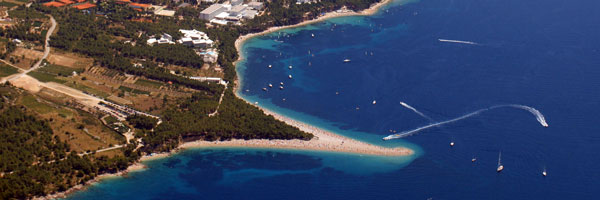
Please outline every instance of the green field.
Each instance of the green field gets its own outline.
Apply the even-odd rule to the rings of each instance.
[[[32,71],[27,74],[42,82],[52,82],[63,83],[67,82],[65,80],[57,79],[57,75],[47,73],[43,72],[36,71]]]
[[[59,114],[59,116],[63,116],[65,118],[71,117],[73,114],[72,112],[66,109],[58,107],[54,107],[46,103],[40,102],[32,95],[26,95],[21,99],[21,103],[28,108],[33,110],[41,114],[47,114],[45,113],[55,112]]]
[[[11,75],[16,73],[19,71],[16,68],[9,66],[5,64],[0,64],[0,77],[3,77]]]
[[[17,6],[17,4],[12,3],[3,1],[1,3],[0,1],[0,6],[9,7]]]
[[[71,82],[67,82],[63,84],[65,85],[75,89],[82,91],[82,92],[91,94],[104,98],[105,98],[111,95],[106,93],[84,85],[80,84],[74,84]]]
[[[143,79],[140,79],[136,80],[135,84],[142,86],[149,87],[159,88],[164,85],[163,84],[159,82],[153,81]]]
[[[45,72],[47,73],[56,75],[61,76],[66,76],[64,77],[71,76],[74,70],[76,72],[79,73],[83,72],[83,69],[75,69],[59,65],[55,65],[51,64],[50,65],[40,68],[39,71]]]
[[[120,86],[119,89],[123,91],[132,93],[137,94],[149,94],[150,92],[139,90],[123,86]]]

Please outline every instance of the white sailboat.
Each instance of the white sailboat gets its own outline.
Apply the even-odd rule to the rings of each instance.
[[[450,142],[450,146],[452,147],[456,144],[454,142]]]
[[[500,151],[499,156],[498,163],[497,172],[501,172],[504,168],[504,167],[501,163],[501,153]]]

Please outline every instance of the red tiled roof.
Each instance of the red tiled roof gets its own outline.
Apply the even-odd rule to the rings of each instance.
[[[88,9],[94,7],[96,7],[96,5],[88,2],[85,3],[73,6],[73,8],[75,8],[81,10]]]
[[[76,2],[69,0],[56,0],[66,5],[72,4]]]
[[[137,7],[147,8],[151,6],[150,4],[133,3],[133,2],[129,4],[130,6]]]
[[[87,1],[85,0],[76,0],[76,2],[81,3]]]
[[[53,2],[48,2],[43,4],[43,6],[50,7],[61,7],[66,5],[63,3],[57,2],[51,1]]]

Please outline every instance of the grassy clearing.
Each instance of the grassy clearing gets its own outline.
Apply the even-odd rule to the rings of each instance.
[[[36,112],[41,114],[45,114],[53,112],[57,113],[60,116],[64,118],[68,118],[72,117],[73,113],[70,110],[58,107],[56,107],[52,106],[47,103],[38,101],[36,97],[32,95],[25,95],[21,100],[21,104],[22,104],[26,107]]]
[[[120,86],[119,89],[123,91],[132,93],[137,94],[150,94],[150,92],[140,90],[127,87],[123,86]]]
[[[27,74],[38,80],[42,82],[54,82],[61,83],[61,84],[66,82],[65,80],[57,79],[57,75],[55,75],[43,72],[36,71],[32,71]]]
[[[10,7],[17,6],[17,4],[9,2],[3,1],[1,3],[0,1],[0,6]]]
[[[61,76],[66,76],[64,77],[71,76],[74,71],[79,74],[80,73],[84,71],[83,69],[77,69],[71,68],[64,66],[51,64],[49,65],[44,67],[39,69],[39,70],[47,73],[56,75]]]
[[[164,85],[163,84],[159,82],[153,81],[143,79],[140,79],[136,80],[135,84],[142,86],[149,87],[159,88]]]
[[[4,64],[0,64],[0,77],[3,77],[11,75],[17,73],[18,71],[17,69],[8,65]]]
[[[72,82],[67,82],[63,84],[65,85],[75,89],[82,91],[82,92],[105,98],[111,95],[99,90],[92,88],[82,84],[75,84]]]

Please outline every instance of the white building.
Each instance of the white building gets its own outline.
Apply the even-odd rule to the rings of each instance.
[[[237,5],[233,6],[229,12],[230,14],[230,16],[236,16],[241,15],[246,11],[247,7],[242,5]]]
[[[232,6],[241,5],[243,4],[244,0],[231,0],[230,2]]]
[[[264,6],[262,2],[251,2],[247,4],[248,6],[249,7],[250,7],[256,10],[261,10],[263,7]]]
[[[227,11],[227,8],[221,4],[214,4],[204,10],[200,13],[200,18],[208,21],[212,20],[214,17],[223,12]]]
[[[150,45],[152,45],[156,43],[161,44],[175,44],[172,40],[172,36],[166,33],[162,35],[160,39],[157,39],[153,37],[147,40],[147,44]]]
[[[182,29],[178,30],[183,34],[183,37],[177,42],[187,46],[191,46],[197,48],[207,48],[212,47],[213,43],[213,42],[208,36],[208,35],[203,32],[195,30],[187,30]]]
[[[255,10],[246,10],[243,14],[243,18],[248,19],[252,19],[257,15],[257,11]]]

